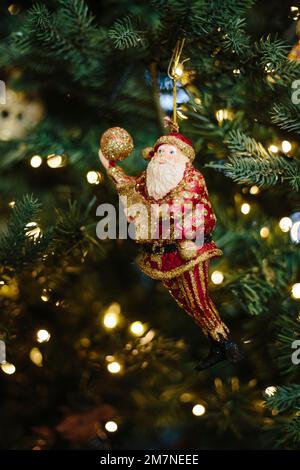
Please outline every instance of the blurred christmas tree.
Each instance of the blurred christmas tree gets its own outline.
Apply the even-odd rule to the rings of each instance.
[[[206,449],[237,448],[291,448],[300,446],[300,392],[296,348],[300,333],[299,312],[300,284],[300,163],[299,159],[300,109],[296,95],[300,70],[294,45],[300,4],[279,0],[271,2],[244,0],[156,0],[142,1],[50,0],[37,2],[1,2],[0,78],[6,85],[6,102],[0,99],[0,204],[2,228],[0,239],[1,276],[0,283],[1,322],[0,327],[2,361],[0,380],[1,447],[14,449],[93,448],[187,448]],[[214,238],[225,255],[212,266],[212,287],[216,304],[236,336],[242,338],[247,357],[237,368],[224,363],[199,374],[193,370],[194,361],[205,353],[206,344],[194,324],[176,305],[160,285],[143,275],[134,265],[136,248],[131,240],[97,240],[95,207],[102,202],[118,203],[116,195],[103,173],[97,155],[100,134],[111,125],[124,126],[134,137],[136,149],[124,165],[133,175],[144,167],[139,151],[160,136],[162,117],[171,112],[172,90],[166,71],[172,50],[179,37],[186,37],[185,55],[191,59],[184,64],[178,92],[180,125],[183,133],[193,140],[197,153],[196,164],[204,173],[218,219]]]

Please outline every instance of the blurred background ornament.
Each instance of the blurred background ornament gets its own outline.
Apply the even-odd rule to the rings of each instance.
[[[43,117],[45,112],[43,102],[35,96],[31,96],[24,93],[15,91],[7,87],[6,94],[6,100],[5,104],[0,104],[0,140],[6,141],[16,139],[20,139],[26,136],[29,130],[31,129],[39,123]]]

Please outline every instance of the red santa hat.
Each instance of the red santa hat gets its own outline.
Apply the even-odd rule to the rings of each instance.
[[[160,137],[155,143],[154,148],[148,147],[144,149],[143,154],[145,159],[150,159],[158,149],[162,145],[166,144],[173,145],[180,149],[184,155],[188,157],[190,161],[193,161],[195,157],[195,153],[192,142],[180,133],[176,132],[172,132],[168,134]]]

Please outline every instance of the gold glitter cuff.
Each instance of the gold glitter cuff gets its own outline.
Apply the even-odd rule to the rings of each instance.
[[[172,269],[168,271],[162,271],[158,269],[153,268],[145,263],[143,257],[144,259],[145,254],[141,254],[137,259],[137,262],[140,269],[151,278],[159,280],[163,280],[163,281],[171,279],[178,276],[191,269],[199,263],[216,256],[220,256],[224,253],[220,249],[214,248],[201,254],[194,259],[182,265]]]

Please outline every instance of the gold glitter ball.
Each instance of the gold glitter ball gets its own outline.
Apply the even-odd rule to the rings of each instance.
[[[118,161],[123,160],[129,156],[133,149],[133,140],[129,133],[125,129],[118,127],[110,128],[104,132],[101,138],[100,144],[101,150],[104,155],[108,160],[113,161]]]

